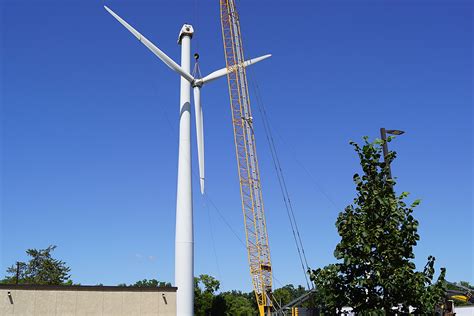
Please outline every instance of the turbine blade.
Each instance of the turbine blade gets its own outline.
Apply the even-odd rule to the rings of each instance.
[[[117,20],[128,30],[141,42],[150,50],[171,69],[178,73],[183,77],[190,82],[193,82],[194,79],[193,76],[184,70],[175,62],[146,38],[114,12],[106,6],[103,7]]]
[[[203,115],[201,103],[201,96],[200,98],[201,91],[199,86],[195,86],[193,89],[193,93],[195,109],[196,129],[196,134],[198,154],[199,172],[200,182],[201,194],[204,194],[204,145],[203,120]]]
[[[227,68],[223,68],[213,72],[201,79],[202,83],[204,84],[210,82],[228,74],[229,73],[235,70],[235,65]],[[273,56],[270,54],[248,60],[243,63],[243,67],[246,67]]]

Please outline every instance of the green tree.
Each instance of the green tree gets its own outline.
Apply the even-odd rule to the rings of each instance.
[[[213,303],[215,297],[214,293],[219,289],[220,285],[219,281],[213,277],[206,274],[203,274],[198,277],[194,277],[194,312],[196,316],[200,316],[211,315],[211,311]]]
[[[447,286],[448,293],[447,294],[447,299],[453,299],[453,295],[462,295],[467,297],[468,299],[467,301],[456,299],[458,298],[454,297],[456,306],[463,306],[470,305],[474,304],[474,296],[473,298],[474,292],[474,286],[470,285],[470,283],[466,281],[458,281],[460,282],[452,283],[448,283]]]
[[[471,284],[467,281],[460,281],[459,284],[464,287],[471,289],[474,289],[474,286],[470,285]]]
[[[273,293],[274,300],[275,300],[277,304],[283,306],[289,303],[292,299],[293,295],[292,296],[293,285],[286,285],[286,286],[274,290]]]
[[[278,305],[284,306],[285,305],[297,298],[301,296],[307,292],[305,288],[303,286],[299,285],[299,286],[295,288],[294,284],[289,284],[277,289],[273,290],[273,295],[274,299]]]
[[[18,262],[17,265],[13,265],[7,269],[7,276],[1,283],[13,284],[17,282],[17,271],[18,273],[18,284],[34,284],[57,285],[71,284],[70,275],[70,269],[64,261],[53,258],[51,254],[57,247],[53,245],[51,245],[45,249],[28,249],[26,252],[31,259],[27,262]]]
[[[159,281],[155,279],[144,279],[139,281],[138,281],[134,284],[130,286],[135,287],[170,287],[172,286],[171,283],[167,282]]]
[[[235,291],[225,292],[221,293],[214,298],[211,315],[242,316],[250,316],[258,314],[258,309],[254,307],[252,301],[249,297],[249,294],[233,290]],[[252,292],[250,294],[254,295]]]
[[[366,136],[362,147],[351,141],[360,160],[363,175],[355,174],[353,178],[356,186],[357,195],[352,204],[339,214],[336,224],[341,239],[333,254],[339,262],[320,269],[311,271],[311,278],[317,287],[319,302],[328,313],[334,313],[343,306],[351,306],[356,313],[379,313],[383,310],[386,315],[393,314],[392,307],[399,307],[402,312],[408,312],[409,306],[416,307],[419,314],[432,314],[436,305],[443,300],[445,268],[441,269],[438,281],[433,284],[435,258],[430,256],[423,272],[415,272],[414,255],[413,249],[419,239],[417,231],[419,222],[412,215],[414,209],[421,201],[415,200],[409,207],[405,201],[409,193],[403,192],[397,196],[394,190],[395,181],[389,177],[389,166],[396,156],[395,152],[391,152],[382,161],[382,139],[371,143]]]
[[[121,283],[116,286],[127,287],[172,287],[171,283],[167,282],[159,281],[156,279],[144,279],[138,281],[133,284],[128,285],[125,283]]]

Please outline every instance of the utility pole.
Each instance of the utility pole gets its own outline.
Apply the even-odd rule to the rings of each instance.
[[[16,262],[17,267],[16,274],[16,284],[19,284],[19,280],[20,268],[20,262]]]

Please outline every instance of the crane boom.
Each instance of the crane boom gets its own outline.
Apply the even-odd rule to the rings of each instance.
[[[230,98],[238,171],[240,182],[241,198],[246,236],[246,241],[250,271],[254,290],[259,308],[260,315],[269,315],[272,304],[270,299],[272,288],[272,272],[267,230],[265,221],[264,208],[252,118],[246,73],[245,67],[241,66],[245,62],[239,20],[234,0],[220,0],[221,23],[226,63],[228,71],[228,83]]]

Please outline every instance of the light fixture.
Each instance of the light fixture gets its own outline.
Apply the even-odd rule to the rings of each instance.
[[[386,130],[387,135],[388,134],[395,135],[401,135],[405,133],[404,131],[400,130]]]

